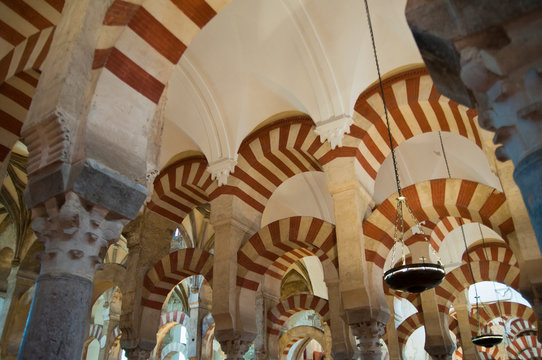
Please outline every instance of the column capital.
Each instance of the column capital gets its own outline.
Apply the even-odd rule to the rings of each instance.
[[[221,345],[222,349],[226,354],[226,360],[242,360],[244,355],[248,350],[256,335],[251,333],[246,332],[242,332],[231,330],[216,330],[215,335],[216,339]]]
[[[138,347],[130,349],[125,349],[125,353],[128,359],[131,360],[148,360],[150,357],[152,350],[145,349],[138,346]]]
[[[350,127],[354,122],[354,121],[351,115],[343,114],[344,115],[334,116],[327,120],[323,121],[317,123],[314,132],[320,136],[320,142],[329,141],[332,150],[338,147],[342,147],[342,142],[344,135],[350,133]]]
[[[40,274],[51,273],[69,273],[83,277],[92,281],[95,271],[103,266],[103,257],[109,245],[118,240],[122,229],[128,220],[112,215],[110,211],[100,206],[90,203],[74,192],[70,191],[61,196],[53,197],[32,209],[34,219],[32,227],[38,238],[45,245],[45,252],[38,254],[41,264]]]
[[[383,321],[371,320],[367,321],[363,321],[350,325],[352,332],[360,342],[361,351],[363,355],[363,359],[376,360],[381,358],[381,345],[380,340],[384,333],[386,325]]]

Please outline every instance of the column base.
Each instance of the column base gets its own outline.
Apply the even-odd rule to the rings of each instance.
[[[20,349],[18,359],[23,360],[45,359],[66,360],[80,359],[82,351],[87,328],[87,322],[93,288],[93,283],[88,279],[65,273],[59,274],[42,274],[37,279],[35,293]]]

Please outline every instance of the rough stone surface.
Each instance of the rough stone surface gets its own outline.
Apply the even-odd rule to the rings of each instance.
[[[526,157],[517,164],[514,173],[514,178],[521,191],[533,225],[539,244],[540,248],[542,248],[542,194],[540,190],[540,180],[542,177],[542,149],[539,149]]]
[[[93,285],[91,281],[81,277],[63,273],[64,274],[43,274],[38,277],[35,294],[29,318],[18,358],[20,360],[67,360],[80,359],[85,335],[87,328],[87,324],[85,320],[88,316]],[[57,312],[62,308],[62,316]]]

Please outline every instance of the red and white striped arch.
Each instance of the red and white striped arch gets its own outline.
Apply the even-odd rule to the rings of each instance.
[[[438,252],[442,243],[447,235],[452,231],[462,225],[461,224],[459,218],[453,217],[445,217],[441,219],[437,223],[433,228],[431,234],[429,238],[430,242],[434,249]],[[465,224],[473,222],[469,219],[460,219]]]
[[[479,346],[478,345],[477,349],[481,359],[488,360],[499,360],[503,358],[499,355],[499,348],[497,347],[488,348]]]
[[[281,328],[291,316],[298,312],[308,310],[314,310],[325,321],[329,321],[329,306],[327,300],[314,295],[304,294],[296,294],[285,299],[268,311],[267,316],[269,323],[267,330],[269,335],[273,335],[277,336],[279,333]]]
[[[277,121],[254,132],[245,139],[239,148],[237,165],[228,180],[228,185],[224,185],[217,189],[213,197],[226,193],[235,195],[262,214],[268,200],[276,189],[286,180],[298,174],[309,171],[323,171],[319,160],[332,150],[327,142],[322,143],[312,128],[314,124],[309,116],[296,116]]]
[[[454,352],[452,359],[453,360],[459,360],[463,359],[463,352],[462,347],[458,347]]]
[[[469,247],[468,252],[469,258],[473,261],[496,261],[513,266],[517,266],[518,262],[513,252],[508,245],[502,242],[486,242],[485,247],[481,244]],[[467,252],[464,252],[462,256],[462,262],[467,263]]]
[[[403,195],[407,197],[408,203],[418,221],[445,218],[451,216],[465,218],[480,222],[494,230],[506,240],[508,235],[514,232],[514,225],[506,203],[505,195],[492,187],[467,180],[455,179],[433,179],[409,186],[403,189]],[[367,260],[373,262],[378,266],[382,268],[390,250],[394,244],[393,240],[396,210],[395,205],[395,193],[379,205],[363,223],[363,231],[365,236]],[[405,220],[406,229],[410,229],[413,224],[411,219],[407,216]]]
[[[0,84],[0,165],[6,158],[12,148],[21,136],[21,129],[32,101],[33,96],[40,77],[40,72],[30,69],[25,71],[21,71]]]
[[[122,332],[119,326],[116,326],[113,330],[113,339],[115,339],[122,335]]]
[[[27,1],[1,0],[0,5],[0,40],[0,83],[20,72],[31,68],[39,69],[48,52],[52,39],[54,29],[60,18],[64,5],[64,0],[43,0]]]
[[[302,217],[298,216],[279,220],[269,224],[254,234],[238,252],[238,264],[237,285],[256,292],[264,273],[281,280],[285,272],[292,263],[304,257],[313,255],[317,256],[326,269],[325,263],[331,262],[336,268],[338,264],[337,257],[336,240],[334,226],[320,219],[309,217]]]
[[[418,312],[411,315],[402,322],[397,328],[397,334],[399,343],[402,351],[406,344],[411,334],[416,330],[422,326],[424,326],[424,322],[422,313]]]
[[[521,359],[520,354],[529,349],[542,349],[542,344],[538,341],[537,337],[533,335],[528,335],[530,336],[525,336],[519,337],[512,341],[506,349],[510,358],[513,359]]]
[[[442,283],[435,288],[438,303],[446,313],[458,294],[473,284],[473,282],[468,265],[464,264],[448,273],[447,273]],[[484,281],[496,281],[507,285],[515,289],[519,287],[519,267],[513,266],[495,261],[480,261],[471,263],[475,281],[477,282]]]
[[[187,314],[183,311],[175,310],[176,311],[172,311],[162,314],[160,318],[160,327],[161,327],[169,323],[179,324],[185,326],[186,326],[187,323],[189,318]]]
[[[202,156],[196,156],[180,160],[163,169],[154,181],[154,191],[148,206],[149,209],[177,223],[181,223],[185,216],[197,206],[206,203],[210,201],[210,194],[217,186],[216,181],[212,181],[210,175],[206,170],[208,165],[206,159]]]
[[[501,306],[500,309],[496,303],[484,303],[483,308],[480,308],[480,315],[482,320],[489,322],[494,319],[501,317],[505,319],[519,318],[523,319],[532,324],[536,324],[536,318],[533,310],[525,305],[519,303],[506,301],[500,302]]]
[[[91,341],[94,339],[98,340],[100,342],[101,339],[103,334],[103,326],[98,324],[91,324],[89,327],[89,331],[88,338],[92,340]]]
[[[107,12],[103,23],[103,27],[94,56],[93,68],[111,74],[104,77],[109,81],[115,81],[114,87],[118,89],[126,88],[126,95],[130,93],[137,93],[157,104],[173,69],[190,43],[204,26],[225,6],[229,3],[229,0],[192,0],[188,1],[174,0],[141,0],[131,1],[115,0]]]
[[[457,337],[455,338],[460,338],[460,333],[458,321],[455,316],[457,315],[455,313],[449,317],[448,329]]]
[[[542,358],[542,349],[538,347],[536,348],[529,348],[525,349],[519,354],[518,359],[519,360],[541,360]]]
[[[534,331],[537,332],[536,326],[531,322],[521,318],[516,318],[510,322],[508,335],[511,337],[515,337],[519,336],[523,333],[530,331]]]
[[[477,114],[475,110],[467,108],[439,94],[434,85],[425,67],[422,67],[402,72],[383,81],[384,88],[394,146],[398,146],[405,141],[419,134],[436,131],[446,131],[456,133],[469,139],[481,148],[481,140],[477,124],[475,120]],[[387,130],[379,87],[375,84],[360,95],[355,105],[354,123],[348,136],[358,139],[358,150],[364,156],[358,159],[370,182],[366,185],[372,193],[377,174],[384,161],[390,152]]]
[[[186,248],[171,253],[158,262],[154,267],[149,270],[144,279],[143,286],[143,294],[142,305],[156,310],[160,310],[169,292],[180,282],[189,276],[201,274],[212,285],[213,255],[207,251],[195,248]]]

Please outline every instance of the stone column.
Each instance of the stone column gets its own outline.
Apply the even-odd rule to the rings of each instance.
[[[379,321],[374,320],[370,321],[362,321],[351,327],[353,333],[359,341],[363,360],[380,360],[382,356],[382,352],[380,340],[384,332],[386,324]]]
[[[220,343],[228,359],[241,359],[243,354],[247,351],[256,335],[256,325],[254,309],[254,303],[242,304],[238,297],[237,282],[237,253],[240,248],[253,232],[250,227],[251,223],[247,217],[249,210],[246,205],[231,195],[222,195],[211,202],[211,223],[215,231],[215,239],[213,275],[213,300],[212,312],[215,323],[215,337]]]
[[[187,327],[188,333],[187,355],[189,360],[195,360],[201,358],[203,335],[202,330],[203,320],[209,312],[209,309],[202,302],[198,293],[191,293],[189,297],[189,304],[190,308],[189,323]]]
[[[472,334],[469,314],[470,310],[467,300],[468,289],[457,296],[453,304],[456,313],[460,334],[460,341],[462,346],[463,354],[463,359],[468,360],[479,360],[481,359],[476,347],[472,342]]]
[[[247,352],[250,347],[252,343],[253,334],[245,334],[232,332],[228,333],[222,331],[217,339],[220,342],[222,350],[226,355],[226,360],[244,360],[243,355]]]
[[[401,351],[398,340],[397,331],[395,325],[395,317],[394,296],[386,296],[387,303],[389,308],[391,312],[391,316],[386,326],[387,340],[387,344],[389,355],[390,360],[402,360]]]
[[[342,308],[342,304],[339,287],[339,279],[325,280],[327,286],[328,292],[329,315],[330,321],[329,328],[330,326],[332,341],[332,354],[334,360],[352,359],[353,353],[352,345],[350,342],[349,330],[343,319],[344,317],[344,312]]]
[[[455,349],[455,345],[452,341],[448,327],[448,314],[445,314],[439,311],[436,298],[435,289],[431,289],[421,293],[419,296],[421,297],[423,312],[423,316],[426,334],[425,343],[425,349],[431,356],[435,360],[451,360]]]
[[[18,314],[16,313],[18,309],[18,303],[21,298],[35,283],[37,274],[30,272],[25,272],[19,268],[16,272],[14,287],[9,305],[6,302],[4,305],[7,311],[6,319],[5,320],[1,343],[2,352],[0,357],[3,358],[9,356],[16,356],[19,347],[12,349],[9,342],[10,334],[12,330],[13,323]]]
[[[12,266],[9,275],[7,279],[7,289],[5,298],[2,310],[0,314],[0,338],[2,335],[5,327],[7,316],[8,318],[8,312],[14,299],[14,292],[16,285],[17,275],[18,269],[19,271],[19,266]]]
[[[117,240],[123,227],[127,221],[117,217],[108,218],[111,214],[109,210],[86,201],[74,192],[70,191],[63,196],[51,198],[41,205],[33,208],[33,229],[40,241],[44,243],[45,251],[40,254],[41,268],[36,284],[35,294],[19,355],[20,359],[48,358],[65,359],[75,359],[81,356],[93,286],[92,281],[96,268],[102,265],[103,257],[109,245]]]
[[[340,289],[347,324],[351,327],[353,334],[359,338],[362,343],[362,354],[367,358],[377,358],[380,353],[380,345],[378,341],[389,318],[389,314],[382,286],[382,270],[375,265],[366,261],[362,222],[372,202],[372,198],[363,187],[357,175],[359,164],[354,158],[337,158],[324,166],[329,190],[333,197],[334,203],[339,269]]]
[[[130,360],[149,360],[152,352],[152,349],[146,349],[139,347],[129,349],[125,349],[125,353],[126,357]]]
[[[269,359],[267,336],[267,312],[269,308],[269,303],[271,302],[276,303],[276,299],[262,291],[259,291],[256,296],[256,318],[257,334],[254,341],[255,347],[255,356],[257,360],[264,360]]]

